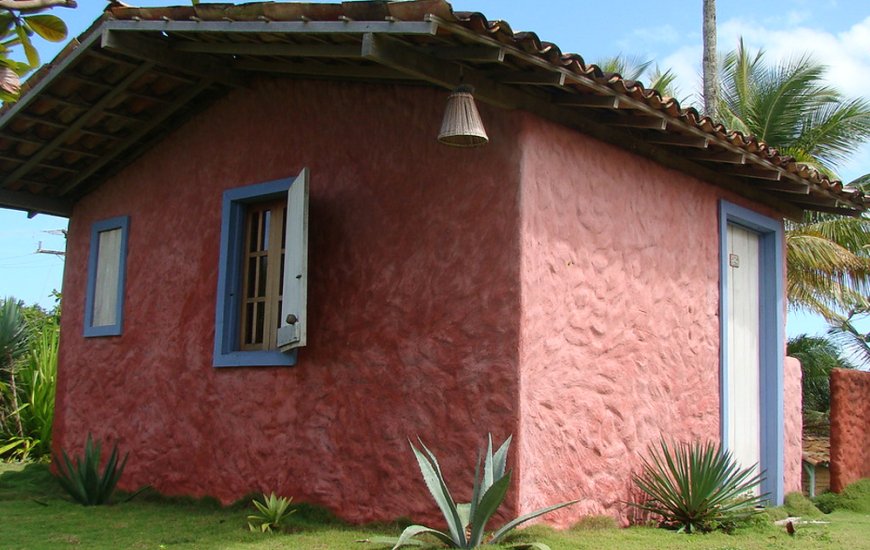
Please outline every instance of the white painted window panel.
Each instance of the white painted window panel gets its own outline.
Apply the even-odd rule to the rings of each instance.
[[[121,249],[122,229],[118,228],[100,232],[98,243],[96,277],[95,279],[92,326],[111,326],[117,323],[118,288],[119,282]]]
[[[729,397],[728,418],[729,424],[728,447],[741,467],[747,467],[760,462],[760,372],[759,249],[759,234],[729,223],[728,228],[728,251],[739,258],[739,268],[729,265],[728,272],[729,305],[728,316],[728,393]]]
[[[307,261],[308,239],[308,199],[309,193],[308,170],[303,169],[289,188],[288,193],[285,245],[284,277],[282,295],[281,325],[278,331],[277,342],[279,349],[284,352],[306,345],[307,335],[306,311],[307,307]],[[288,323],[288,318],[295,320]]]

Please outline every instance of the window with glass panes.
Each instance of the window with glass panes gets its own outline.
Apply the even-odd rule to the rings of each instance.
[[[245,231],[241,289],[242,293],[239,338],[239,349],[246,351],[275,349],[277,345],[276,337],[282,309],[283,268],[284,264],[286,224],[286,200],[276,200],[271,202],[248,204],[245,216]]]

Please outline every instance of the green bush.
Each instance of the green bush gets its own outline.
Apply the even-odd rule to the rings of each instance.
[[[788,518],[791,515],[785,506],[779,506],[773,507],[765,508],[763,514],[760,514],[760,516],[765,516],[769,522],[774,522]]]
[[[420,441],[422,451],[411,445],[426,485],[444,517],[448,529],[448,533],[421,525],[409,525],[397,539],[379,539],[373,542],[393,544],[393,550],[405,545],[421,545],[415,538],[420,535],[431,535],[450,548],[470,549],[477,548],[483,543],[488,522],[502,504],[510,483],[511,473],[505,471],[509,446],[511,441],[511,436],[493,453],[492,438],[489,434],[487,450],[479,458],[475,472],[471,503],[457,504],[450,494],[436,458],[432,452]],[[571,501],[543,508],[510,521],[494,532],[486,542],[490,544],[498,544],[516,527],[532,519],[577,502]],[[540,543],[522,542],[511,546],[550,550]],[[481,473],[481,460],[484,464]]]
[[[827,514],[839,509],[862,513],[870,513],[870,478],[865,478],[849,485],[839,494],[828,492],[822,494],[816,497],[813,501],[818,509]]]
[[[296,511],[289,508],[293,498],[277,497],[273,491],[270,496],[262,495],[263,499],[262,503],[255,499],[251,500],[258,512],[248,516],[248,526],[251,531],[256,532],[271,532],[280,527],[281,522]]]
[[[806,518],[812,518],[821,516],[819,509],[814,505],[812,501],[799,492],[793,492],[785,495],[783,507],[789,516],[796,516]]]
[[[818,495],[811,500],[818,509],[825,514],[829,514],[839,507],[839,495],[829,491]]]
[[[110,455],[101,474],[100,470],[101,456],[101,443],[94,443],[90,434],[88,434],[83,456],[75,458],[75,464],[71,461],[66,451],[62,451],[63,461],[59,460],[55,457],[58,473],[57,478],[59,483],[75,501],[85,506],[100,505],[108,503],[124,470],[128,455],[125,455],[122,462],[118,464],[118,445],[114,445]]]
[[[10,298],[5,300],[0,307],[0,364],[4,372],[0,372],[0,457],[21,461],[50,457],[51,431],[54,414],[59,329],[57,315],[45,314],[30,322],[26,321],[26,308],[22,309],[15,300]]]
[[[633,475],[634,482],[648,498],[642,503],[629,503],[639,509],[661,516],[661,526],[689,533],[694,531],[731,530],[738,524],[757,513],[755,509],[763,500],[763,496],[755,496],[754,491],[761,482],[761,475],[753,473],[755,468],[740,469],[730,453],[722,451],[717,444],[679,443],[670,445],[662,438],[657,449],[651,445],[648,451],[650,458],[643,458],[641,475]]]

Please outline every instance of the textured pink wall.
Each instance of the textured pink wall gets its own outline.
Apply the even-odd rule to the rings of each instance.
[[[870,372],[840,369],[834,369],[831,374],[831,409],[830,413],[831,429],[831,460],[830,464],[831,490],[838,493],[848,485],[860,479],[870,477]]]
[[[425,88],[280,81],[260,83],[216,103],[77,205],[71,221],[64,289],[64,310],[55,448],[80,449],[89,431],[132,452],[122,484],[127,490],[146,483],[165,493],[215,496],[228,502],[252,491],[275,491],[327,506],[354,522],[435,513],[407,442],[419,435],[434,449],[459,497],[469,498],[476,451],[489,429],[500,440],[517,430],[518,256],[518,186],[517,115],[481,109],[492,144],[480,150],[447,149],[435,140],[447,94]],[[212,368],[212,361],[222,190],[294,175],[305,165],[311,169],[310,227],[309,340],[295,368]],[[90,228],[94,221],[118,215],[131,216],[123,336],[85,339],[81,337]]]
[[[499,440],[513,432],[516,473],[508,508],[526,510],[567,498],[582,497],[582,504],[547,519],[563,525],[582,514],[620,513],[639,454],[662,433],[685,439],[718,438],[718,198],[749,204],[696,180],[529,115],[481,108],[492,143],[478,150],[451,150],[434,142],[446,94],[424,88],[284,81],[262,82],[209,108],[76,206],[69,234],[55,448],[79,449],[89,431],[132,452],[123,486],[129,489],[147,483],[166,493],[216,496],[227,502],[253,490],[275,491],[328,506],[351,521],[388,519],[407,514],[419,520],[435,514],[407,444],[407,438],[421,435],[440,458],[456,498],[468,499],[475,452],[488,430]],[[295,368],[212,368],[221,196],[224,189],[295,175],[304,166],[311,168],[309,341]],[[124,327],[121,337],[85,339],[81,336],[89,234],[93,221],[124,214],[131,216]]]
[[[547,519],[563,526],[586,514],[607,514],[626,518],[624,501],[630,499],[630,474],[639,468],[639,456],[662,435],[685,441],[719,439],[719,255],[717,215],[719,198],[742,202],[712,186],[554,124],[527,115],[522,137],[521,242],[521,456],[520,511],[576,497],[582,502]]]
[[[797,358],[785,357],[784,364],[784,493],[801,492],[802,460],[802,376],[801,363]]]

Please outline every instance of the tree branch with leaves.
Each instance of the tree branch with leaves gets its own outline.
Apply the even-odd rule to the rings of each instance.
[[[50,42],[60,42],[66,39],[68,34],[67,26],[61,18],[55,15],[41,12],[57,7],[74,8],[78,6],[75,0],[0,0],[0,101],[16,101],[20,93],[20,79],[30,71],[40,65],[40,58],[37,50],[32,41],[32,37],[36,35]],[[18,46],[22,47],[27,62],[15,61],[11,56]]]

